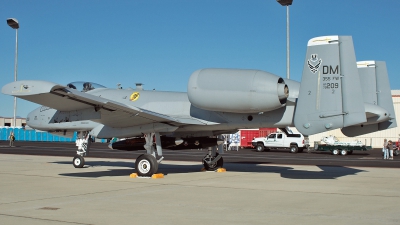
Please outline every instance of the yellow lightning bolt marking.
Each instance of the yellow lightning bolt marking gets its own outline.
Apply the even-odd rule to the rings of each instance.
[[[12,91],[12,93],[18,93],[29,92],[31,91],[26,89],[25,90],[24,85],[23,86],[21,83],[20,88],[19,90]]]

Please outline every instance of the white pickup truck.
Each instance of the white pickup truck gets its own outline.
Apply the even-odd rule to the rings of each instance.
[[[302,134],[290,134],[286,135],[285,133],[272,133],[265,137],[261,137],[253,139],[252,144],[256,149],[257,151],[261,152],[265,150],[270,151],[268,150],[275,149],[281,149],[288,150],[292,153],[303,152],[303,150],[308,148],[309,147],[308,143],[305,142],[304,137]]]

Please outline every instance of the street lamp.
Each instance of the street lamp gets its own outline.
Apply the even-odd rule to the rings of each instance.
[[[277,2],[283,6],[286,6],[287,10],[287,79],[290,79],[290,58],[289,35],[289,6],[292,5],[293,0],[277,0]]]
[[[14,74],[14,81],[17,81],[17,68],[18,50],[18,32],[19,24],[17,19],[13,18],[8,18],[7,20],[7,24],[12,28],[16,30],[16,44],[15,57]],[[13,124],[15,128],[16,126],[16,111],[17,101],[15,96],[14,98],[14,111]]]

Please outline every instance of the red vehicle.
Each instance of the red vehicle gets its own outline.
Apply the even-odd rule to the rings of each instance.
[[[240,147],[243,148],[254,148],[254,145],[253,147],[252,142],[255,138],[260,137],[267,136],[271,133],[273,133],[277,131],[277,128],[261,128],[257,129],[244,129],[240,130]]]

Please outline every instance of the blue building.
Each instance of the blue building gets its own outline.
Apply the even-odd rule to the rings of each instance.
[[[77,137],[76,131],[74,134],[72,138],[59,136],[51,134],[51,133],[33,130],[26,130],[22,127],[0,127],[0,140],[8,140],[11,132],[14,132],[15,140],[18,141],[33,141],[54,142],[75,142]]]

